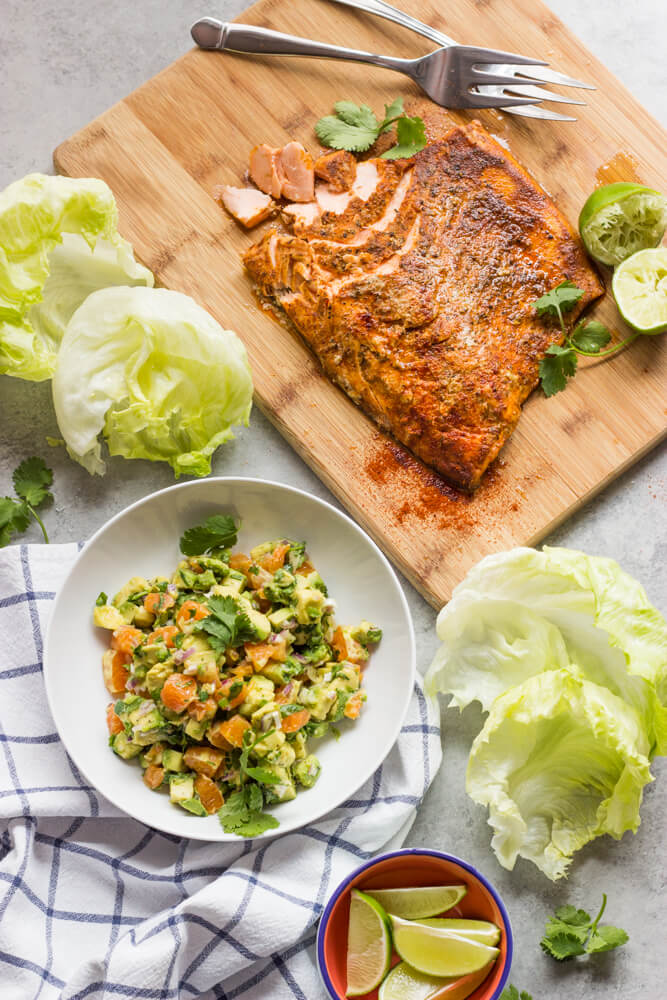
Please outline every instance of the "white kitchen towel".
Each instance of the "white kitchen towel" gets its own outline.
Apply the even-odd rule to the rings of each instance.
[[[78,553],[76,544],[17,546],[0,550],[0,994],[4,1000],[108,1000],[112,998],[256,1000],[320,1000],[325,994],[316,970],[313,947],[317,920],[332,890],[349,872],[389,843],[399,845],[442,759],[437,711],[416,684],[407,718],[390,756],[353,798],[306,828],[267,840],[225,844],[181,840],[144,826],[120,812],[84,781],[60,742],[47,706],[42,675],[44,633],[56,591]]]

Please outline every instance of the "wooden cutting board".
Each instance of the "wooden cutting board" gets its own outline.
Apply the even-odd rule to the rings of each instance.
[[[318,364],[302,342],[257,306],[238,254],[258,236],[242,232],[215,203],[211,192],[218,183],[239,183],[252,145],[298,139],[315,152],[314,122],[341,97],[367,103],[378,111],[395,96],[418,93],[405,77],[366,66],[327,61],[232,55],[192,50],[60,146],[53,155],[57,170],[71,176],[100,176],[111,186],[120,207],[120,230],[162,285],[190,294],[246,343],[254,376],[257,403],[301,455],[428,600],[439,607],[472,564],[491,552],[537,541],[657,443],[666,432],[667,337],[642,338],[610,363],[583,362],[566,391],[548,400],[537,390],[527,403],[517,429],[474,497],[462,497],[383,433],[318,371]],[[637,177],[651,186],[667,191],[667,134],[539,0],[464,0],[446,5],[430,0],[403,0],[411,13],[462,42],[544,56],[558,70],[597,85],[597,91],[581,91],[588,107],[575,110],[578,122],[556,124],[483,111],[477,115],[492,133],[503,138],[574,224],[584,198],[597,183]],[[261,0],[238,20],[302,36],[414,58],[433,48],[427,40],[380,19],[320,0]],[[627,335],[608,294],[594,313],[621,336]],[[466,113],[451,113],[453,122],[469,120]],[[183,24],[183,47],[189,45],[188,24]]]

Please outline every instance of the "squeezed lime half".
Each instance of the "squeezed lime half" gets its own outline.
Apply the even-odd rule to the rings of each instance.
[[[620,264],[615,271],[612,282],[612,289],[617,306],[625,321],[637,332],[650,335],[667,332],[667,248],[659,247],[639,251]]]
[[[619,264],[638,251],[658,246],[667,228],[667,198],[658,192],[642,185],[626,182],[618,182],[596,189],[589,197],[582,208],[579,219],[579,230],[588,253],[598,261],[613,267]]]

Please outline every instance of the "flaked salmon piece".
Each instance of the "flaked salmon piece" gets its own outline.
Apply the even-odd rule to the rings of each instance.
[[[304,203],[311,202],[314,197],[314,174],[313,159],[300,143],[294,141],[287,144],[280,150],[278,160],[278,169],[282,172],[281,191],[282,196],[290,201]]]
[[[350,189],[355,181],[357,170],[357,162],[353,154],[345,150],[336,150],[322,155],[315,161],[314,168],[315,176],[327,182],[332,193],[341,193]]]
[[[268,218],[276,210],[276,205],[269,195],[253,188],[240,188],[227,185],[216,190],[215,195],[217,199],[221,201],[227,211],[246,228],[251,228]]]
[[[586,306],[604,292],[575,232],[553,202],[511,154],[478,123],[452,127],[445,116],[430,115],[427,126],[428,145],[408,161],[371,160],[379,177],[367,200],[355,193],[341,213],[324,211],[307,227],[295,223],[291,234],[269,234],[246,251],[242,259],[260,291],[282,307],[330,377],[383,428],[449,481],[472,490],[514,430],[524,401],[539,381],[539,365],[549,347],[564,340],[559,325],[536,316],[533,301],[567,278],[585,293],[566,317],[569,329]]]
[[[280,160],[281,149],[272,147],[265,144],[260,144],[252,149],[249,158],[249,174],[251,179],[261,191],[275,198],[281,197],[283,184],[285,177]]]
[[[298,223],[302,226],[310,226],[321,214],[320,208],[317,202],[309,202],[302,204],[297,203],[286,206],[282,211],[283,217],[288,217],[284,220],[289,224],[294,224]]]

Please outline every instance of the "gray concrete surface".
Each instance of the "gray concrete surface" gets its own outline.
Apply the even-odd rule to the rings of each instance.
[[[667,769],[660,760],[653,766],[657,782],[647,789],[639,834],[616,843],[607,838],[581,852],[567,881],[553,886],[531,865],[521,862],[511,874],[500,868],[489,848],[490,833],[483,810],[473,805],[463,792],[467,749],[481,722],[473,708],[461,714],[443,709],[444,763],[419,814],[407,843],[444,849],[469,859],[494,881],[508,904],[517,939],[512,980],[539,1000],[566,996],[571,1000],[598,1000],[616,997],[653,1000],[666,996],[665,923],[665,804],[667,800]],[[0,65],[3,73],[0,124],[0,187],[32,170],[50,171],[52,148],[183,52],[189,46],[188,24],[212,8],[200,2],[64,0],[55,5],[39,0],[0,0]],[[0,377],[0,495],[10,488],[12,468],[27,455],[41,452],[55,469],[56,504],[44,518],[54,542],[85,538],[113,514],[141,496],[174,482],[168,468],[149,463],[112,460],[106,478],[93,478],[44,441],[58,434],[48,387]],[[665,505],[667,453],[650,455],[567,522],[549,541],[611,556],[642,581],[655,603],[667,610]],[[667,122],[666,8],[663,0],[591,0],[584,6],[577,0],[551,0],[551,6],[663,124]],[[609,894],[608,919],[624,926],[632,936],[630,944],[617,953],[559,966],[541,953],[537,943],[548,911],[567,900],[595,910],[603,890]],[[250,427],[215,455],[214,474],[253,475],[285,481],[328,498],[328,492],[257,410]],[[433,611],[406,585],[418,636],[420,668],[426,668],[436,646]],[[234,16],[243,8],[239,0],[213,4],[216,14]],[[36,528],[29,539],[39,541]]]

